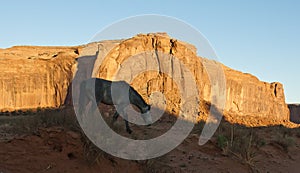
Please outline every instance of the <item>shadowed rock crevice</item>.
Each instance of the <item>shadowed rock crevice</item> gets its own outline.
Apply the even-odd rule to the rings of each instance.
[[[277,96],[277,84],[275,84],[274,90],[274,94],[276,98]]]

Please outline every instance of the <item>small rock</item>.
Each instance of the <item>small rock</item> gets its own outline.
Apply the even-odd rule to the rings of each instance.
[[[80,134],[77,133],[73,131],[68,131],[67,134],[74,139],[79,139],[80,138]]]

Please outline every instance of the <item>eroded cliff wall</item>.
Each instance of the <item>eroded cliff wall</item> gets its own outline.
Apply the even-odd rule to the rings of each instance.
[[[75,62],[75,59],[78,55],[78,50],[76,47],[72,48],[56,47],[42,47],[21,46],[17,47],[13,47],[9,49],[0,50],[0,111],[9,111],[21,109],[43,108],[48,107],[58,107],[64,103],[67,93],[67,91],[73,76],[72,69]]]
[[[288,120],[289,115],[289,111],[285,101],[283,86],[279,82],[270,83],[259,81],[255,76],[236,71],[214,61],[198,57],[194,47],[186,43],[175,40],[164,34],[149,34],[145,35],[141,34],[122,42],[112,49],[109,53],[103,60],[101,66],[95,66],[98,70],[97,78],[98,77],[114,80],[116,76],[121,71],[121,78],[128,80],[137,91],[143,95],[146,101],[152,92],[158,91],[164,93],[167,101],[167,111],[178,114],[180,110],[180,105],[183,101],[180,96],[180,88],[185,89],[189,84],[184,81],[185,77],[183,71],[187,68],[192,73],[199,92],[200,103],[198,115],[198,119],[206,118],[207,112],[203,111],[207,103],[212,101],[212,93],[214,85],[212,80],[207,73],[208,71],[212,73],[221,68],[225,75],[226,81],[224,113],[227,120],[252,126],[262,125],[268,123],[270,124]],[[150,69],[154,62],[148,62],[151,58],[157,60],[157,65],[160,70],[169,74],[154,72],[145,72],[138,74],[139,68],[146,67]],[[175,59],[179,59],[181,63],[174,63]],[[147,57],[147,59],[139,58],[141,57]],[[182,92],[189,92],[187,89]],[[172,79],[182,79],[178,81]],[[216,73],[214,76],[221,75]]]
[[[224,102],[224,114],[226,119],[232,122],[247,124],[250,126],[267,125],[266,121],[270,124],[278,124],[289,119],[289,111],[285,102],[283,86],[279,83],[269,83],[260,81],[254,76],[233,70],[217,62],[203,58],[197,56],[195,47],[191,45],[169,37],[165,34],[141,34],[129,39],[114,41],[105,41],[77,47],[16,47],[0,50],[0,92],[2,95],[0,101],[0,110],[11,110],[41,107],[58,107],[65,103],[72,79],[76,73],[78,62],[80,61],[84,64],[84,59],[95,58],[94,65],[90,73],[84,74],[114,80],[118,77],[130,81],[131,85],[150,103],[149,96],[156,91],[162,92],[166,100],[166,110],[177,115],[181,109],[181,103],[193,98],[189,97],[184,101],[179,94],[191,92],[189,90],[185,90],[190,84],[184,74],[188,73],[192,74],[193,78],[191,78],[196,84],[200,100],[198,110],[195,115],[198,120],[206,118],[209,104],[213,100],[212,93],[217,83],[211,80],[208,71],[219,75],[221,69],[225,75],[224,95],[226,102]],[[141,73],[142,67],[155,68],[156,70]],[[156,64],[149,60],[155,60]],[[214,67],[218,67],[217,72]]]

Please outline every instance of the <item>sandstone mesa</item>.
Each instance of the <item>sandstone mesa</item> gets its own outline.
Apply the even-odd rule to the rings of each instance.
[[[198,89],[200,101],[197,116],[197,120],[206,120],[208,113],[208,109],[211,102],[211,84],[206,70],[203,64],[210,65],[218,65],[223,69],[226,80],[224,114],[225,119],[230,122],[244,124],[248,126],[259,126],[285,124],[289,121],[290,116],[290,112],[285,100],[283,85],[277,82],[269,83],[261,81],[253,75],[240,72],[229,68],[224,65],[214,61],[197,56],[195,47],[187,43],[171,38],[165,34],[140,34],[129,39],[121,40],[102,41],[79,46],[67,47],[18,46],[6,49],[0,49],[0,111],[24,110],[38,108],[57,108],[63,105],[68,105],[72,104],[71,97],[71,83],[78,70],[78,64],[81,63],[81,69],[85,66],[90,67],[92,65],[81,60],[94,58],[92,71],[86,73],[86,77],[99,77],[109,79],[113,79],[115,73],[121,68],[121,64],[128,58],[147,52],[153,52],[157,51],[170,55],[170,59],[176,57],[187,67],[194,76]],[[133,75],[136,69],[128,69],[125,74],[133,80],[131,84],[147,101],[150,94],[155,91],[159,91],[165,94],[167,104],[166,111],[176,114],[180,111],[180,105],[181,101],[179,88],[185,86],[184,82],[174,83],[172,77],[158,72],[151,72],[143,73],[137,76]],[[182,70],[181,64],[173,64],[171,62],[163,65],[166,71]],[[151,55],[159,59],[159,55],[155,54]],[[136,66],[138,69],[138,63],[144,62],[137,62]]]

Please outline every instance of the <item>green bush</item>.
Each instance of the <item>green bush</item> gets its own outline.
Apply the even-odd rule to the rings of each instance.
[[[228,146],[228,140],[225,136],[221,134],[222,135],[218,135],[217,138],[217,144],[219,148],[224,149]]]

